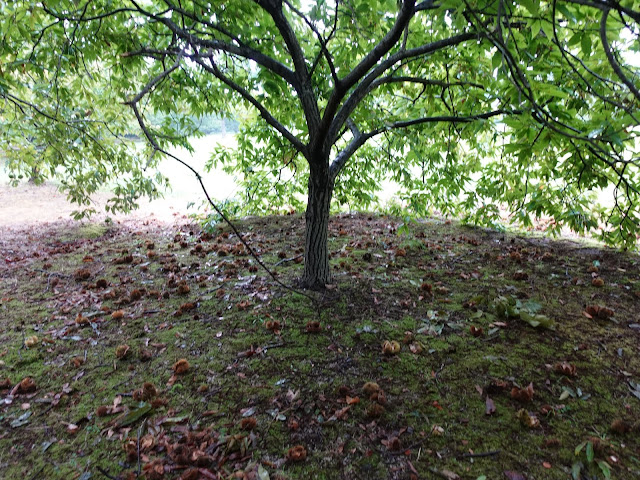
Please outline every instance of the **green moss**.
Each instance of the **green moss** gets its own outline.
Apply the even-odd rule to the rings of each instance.
[[[391,234],[386,227],[393,219],[365,221],[341,217],[335,220],[350,234],[331,239],[336,288],[317,296],[316,302],[276,287],[260,272],[248,272],[243,262],[231,276],[225,274],[237,258],[193,254],[190,249],[166,249],[173,236],[149,232],[138,235],[113,228],[94,243],[88,234],[77,235],[70,248],[48,256],[48,272],[12,271],[18,282],[10,297],[0,302],[1,377],[9,376],[14,383],[30,374],[39,386],[34,398],[20,398],[1,408],[0,462],[8,478],[31,477],[43,466],[42,478],[70,478],[100,466],[115,476],[122,471],[114,466],[125,461],[117,427],[110,440],[106,435],[115,417],[95,417],[97,406],[111,405],[119,394],[126,409],[138,404],[129,395],[146,381],[153,382],[169,405],[134,425],[128,435],[137,435],[137,429],[167,415],[188,417],[187,425],[207,426],[221,433],[237,433],[246,408],[258,419],[251,458],[276,461],[293,445],[304,444],[310,454],[304,463],[284,463],[279,472],[286,478],[389,478],[391,470],[407,474],[407,459],[426,479],[445,468],[467,478],[500,478],[505,470],[519,471],[535,478],[564,478],[576,459],[574,447],[594,435],[605,438],[623,467],[615,467],[617,478],[631,478],[640,467],[633,456],[639,447],[636,437],[609,434],[609,424],[618,417],[631,422],[637,415],[627,382],[640,374],[636,335],[625,326],[636,310],[634,299],[610,285],[635,283],[631,256],[615,256],[616,270],[607,271],[607,289],[566,283],[566,270],[587,282],[586,266],[591,262],[564,244],[554,244],[554,262],[540,260],[547,243],[538,246],[488,232],[430,221],[411,227],[415,235],[423,233],[425,238]],[[499,295],[540,301],[544,313],[556,319],[556,331],[537,330],[517,319],[495,319],[486,304],[469,308],[468,301],[479,295],[492,299]],[[137,287],[166,289],[168,274],[187,280],[192,288],[186,297],[172,291],[168,300],[145,297],[135,302],[100,298],[105,292],[91,287],[96,278],[77,283],[71,276],[83,267],[112,282],[110,289],[128,292]],[[275,265],[278,251],[292,251],[301,239],[294,219],[282,217],[276,226],[262,219],[250,219],[245,225],[269,253],[264,258]],[[106,306],[125,309],[126,318],[116,322],[107,315],[95,317],[98,334],[90,327],[78,329],[61,338],[53,334],[73,325],[74,316]],[[110,262],[124,250],[145,256],[144,240],[153,240],[158,254],[178,254],[173,272],[158,258],[121,266]],[[374,420],[368,412],[373,402],[361,389],[364,382],[377,381],[388,399],[382,417]],[[585,319],[580,312],[591,302],[614,307],[619,323]],[[534,398],[525,405],[510,397],[511,387],[534,384]],[[541,428],[527,429],[515,416],[521,407],[539,416]],[[289,262],[276,267],[280,279],[292,285],[301,268]],[[32,349],[21,349],[23,335],[54,336],[54,341]],[[192,368],[168,386],[175,360],[186,357]],[[23,414],[21,403],[29,403],[33,414],[26,426],[11,428],[9,424]],[[399,355],[382,356],[381,343],[393,339],[403,344]],[[389,451],[383,442],[396,435],[409,455]],[[564,360],[576,366],[577,376],[561,375],[553,366]],[[180,316],[172,315],[187,300],[198,302],[198,309]],[[132,354],[124,360],[115,359],[115,347],[127,343]],[[508,252],[524,246],[528,251],[520,264],[511,259]],[[268,331],[263,323],[270,318],[283,323],[279,334]],[[323,327],[318,334],[305,331],[308,321],[319,321]],[[512,279],[516,269],[529,272],[530,281]],[[53,437],[58,440],[47,449],[44,463],[40,445]],[[494,401],[496,412],[486,416],[486,394]],[[471,324],[484,328],[484,336],[475,337],[468,331]],[[140,348],[150,349],[152,358],[144,362],[137,356]],[[218,285],[226,289],[223,299],[206,290]],[[501,452],[487,457],[464,457],[470,452]],[[418,333],[427,322],[439,328],[438,332]],[[68,434],[67,422],[81,426],[77,435]],[[349,387],[348,397],[360,401],[348,404],[339,387]],[[431,296],[420,288],[424,281],[435,286]],[[410,351],[412,340],[423,345],[421,354]],[[251,284],[238,286],[248,274],[257,276]],[[87,358],[81,366],[71,366],[72,357]],[[399,245],[407,250],[405,258],[392,253]],[[236,306],[245,299],[251,303],[244,311]],[[51,288],[50,279],[60,278],[59,288]],[[174,441],[179,437],[168,427],[164,430]],[[279,238],[280,228],[295,234]],[[207,277],[202,289],[195,277]],[[288,426],[291,419],[298,421],[297,430]],[[198,238],[185,235],[191,246]],[[56,406],[47,402],[59,394]],[[233,237],[220,240],[233,246]],[[567,388],[572,395],[559,400]]]

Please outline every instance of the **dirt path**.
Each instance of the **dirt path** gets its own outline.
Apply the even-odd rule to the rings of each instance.
[[[27,183],[22,184],[17,187],[13,187],[3,182],[0,186],[0,227],[4,232],[8,229],[20,229],[58,222],[66,222],[71,220],[71,213],[79,207],[69,202],[64,194],[58,191],[55,185],[47,183],[40,186]],[[151,202],[143,200],[139,209],[127,215],[109,215],[114,221],[125,222],[146,221],[153,220],[163,223],[172,223],[178,218],[183,218],[188,213],[186,208],[179,208],[185,202],[176,202],[170,197]],[[109,193],[100,193],[94,196],[95,208],[99,213],[92,218],[99,221],[107,217],[104,207],[109,197]]]

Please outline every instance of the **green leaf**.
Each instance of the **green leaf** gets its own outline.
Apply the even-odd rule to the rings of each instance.
[[[585,33],[583,33],[581,39],[581,47],[583,55],[587,57],[591,55],[592,44],[591,37],[591,36]]]
[[[596,462],[604,476],[607,480],[611,478],[611,468],[609,464],[606,461],[602,460],[597,460]]]
[[[541,27],[547,38],[548,39],[552,39],[554,38],[553,27],[551,23],[547,21],[544,21],[540,22]]]
[[[126,426],[132,424],[136,422],[145,416],[153,410],[153,408],[150,404],[145,402],[141,402],[138,407],[131,410],[119,421],[119,426]]]
[[[592,442],[588,441],[586,445],[586,452],[585,450],[587,461],[592,464],[595,455],[593,446]]]
[[[524,0],[519,2],[519,3],[527,9],[529,13],[533,15],[537,15],[539,10],[539,1],[537,0]]]
[[[525,309],[528,312],[534,314],[538,312],[538,311],[542,309],[542,304],[532,299],[529,299],[521,304],[521,308]]]
[[[549,329],[554,327],[555,324],[553,320],[548,317],[544,315],[538,314],[531,314],[523,309],[520,313],[520,318],[526,322],[530,325],[535,328],[540,327]]]
[[[572,479],[575,480],[579,480],[582,469],[582,463],[580,462],[575,462],[572,466]]]
[[[258,476],[260,480],[270,480],[270,477],[268,472],[262,465],[258,465]]]

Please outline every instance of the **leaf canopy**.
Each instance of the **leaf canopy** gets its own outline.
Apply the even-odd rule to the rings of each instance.
[[[309,168],[325,168],[335,183],[334,205],[358,209],[375,207],[381,183],[388,179],[400,185],[400,207],[421,216],[435,209],[481,224],[496,225],[504,208],[526,227],[537,217],[550,217],[552,232],[567,226],[578,232],[596,231],[611,244],[635,246],[640,225],[638,153],[640,41],[640,2],[591,1],[412,1],[366,0],[321,1],[85,0],[42,1],[2,2],[2,40],[0,44],[1,147],[16,178],[38,172],[40,178],[59,176],[71,199],[87,205],[90,194],[105,183],[115,182],[113,209],[129,209],[141,195],[156,196],[167,179],[151,174],[165,148],[171,145],[188,146],[188,138],[200,133],[194,118],[210,114],[243,118],[236,149],[216,149],[209,166],[222,165],[237,174],[245,189],[245,210],[252,212],[304,206]],[[131,133],[147,139],[145,149],[126,139]],[[150,122],[159,115],[166,121]]]

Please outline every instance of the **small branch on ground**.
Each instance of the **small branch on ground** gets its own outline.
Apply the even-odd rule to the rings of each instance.
[[[288,262],[293,261],[304,256],[301,254],[294,257],[288,258],[283,259],[274,264],[274,267],[276,267],[280,265]]]

